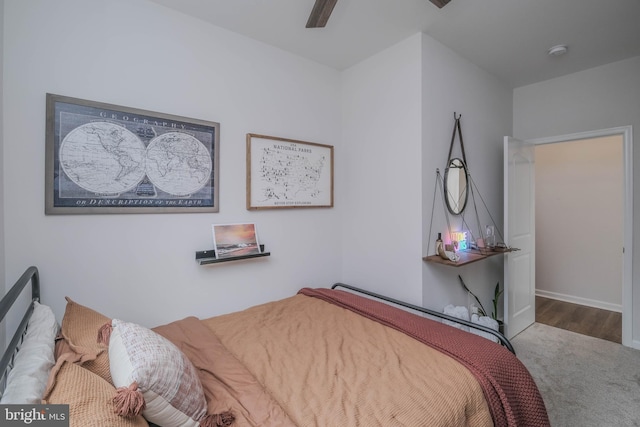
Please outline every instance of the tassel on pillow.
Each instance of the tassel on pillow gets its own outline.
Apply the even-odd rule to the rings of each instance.
[[[231,411],[227,411],[219,414],[212,414],[208,415],[201,420],[200,419],[199,426],[202,427],[226,427],[230,426],[234,423],[235,419],[234,415]]]
[[[109,345],[110,336],[113,329],[111,322],[109,322],[100,327],[98,331],[97,343],[100,344],[107,346]]]
[[[116,390],[116,394],[113,399],[113,402],[115,406],[115,413],[120,416],[129,417],[134,417],[139,415],[146,408],[146,403],[142,394],[138,389],[138,384],[134,382],[128,387],[121,387]]]

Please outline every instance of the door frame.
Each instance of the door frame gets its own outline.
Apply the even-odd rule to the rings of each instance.
[[[612,128],[527,140],[527,142],[537,145],[552,143],[566,142],[578,140],[621,135],[623,139],[623,173],[624,177],[623,200],[623,251],[622,286],[622,344],[629,347],[640,349],[640,341],[633,340],[633,277],[633,197],[633,140],[632,125]]]

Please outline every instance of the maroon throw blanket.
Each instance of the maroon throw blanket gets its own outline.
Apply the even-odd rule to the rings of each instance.
[[[303,288],[298,293],[321,299],[352,311],[402,332],[450,356],[466,367],[475,376],[482,388],[496,427],[515,426],[537,427],[550,426],[547,411],[536,384],[527,369],[513,354],[503,347],[487,339],[414,314],[383,303],[340,290]]]

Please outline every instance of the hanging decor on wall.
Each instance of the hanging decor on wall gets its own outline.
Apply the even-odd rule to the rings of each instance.
[[[432,231],[436,194],[440,190],[447,226],[445,233],[439,232],[438,237],[435,241],[436,253],[422,258],[426,261],[455,266],[460,266],[502,253],[518,250],[507,246],[503,241],[497,241],[497,238],[503,239],[502,234],[477,187],[469,171],[465,154],[460,121],[462,117],[454,112],[454,128],[447,161],[447,167],[443,178],[439,169],[436,169],[436,178],[429,231],[429,244],[427,250],[430,251],[430,243],[432,239]],[[490,224],[483,227],[481,221],[476,200],[476,194],[481,202]],[[452,156],[456,135],[459,135],[461,158]],[[466,208],[472,208],[471,214],[475,217],[475,227],[471,226],[465,218]],[[452,226],[452,216],[460,216],[459,225]],[[442,241],[442,233],[446,237]]]
[[[333,207],[333,146],[276,137],[254,134],[247,134],[247,210],[283,208]]]
[[[469,178],[460,121],[461,115],[457,117],[454,111],[454,116],[455,122],[444,177],[444,182],[445,204],[449,212],[453,215],[458,215],[463,212],[467,204],[469,194],[468,189],[468,184]],[[453,149],[456,135],[458,134],[461,154],[462,158],[452,157]]]
[[[219,123],[200,120],[57,95],[46,94],[46,129],[45,214],[170,213],[219,212]]]

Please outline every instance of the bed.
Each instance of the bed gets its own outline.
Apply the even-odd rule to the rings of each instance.
[[[60,326],[39,300],[39,278],[37,268],[30,267],[0,302],[0,314],[3,318],[26,286],[32,284],[32,299],[0,362],[2,403],[68,405],[71,426],[377,426],[549,426],[549,421],[543,401],[533,378],[515,355],[508,340],[493,330],[344,284],[337,284],[331,289],[304,288],[288,298],[255,306],[243,311],[201,319],[189,317],[150,329],[108,316],[67,297],[67,305]],[[34,333],[43,341],[39,354],[52,352],[45,360],[27,363],[26,371],[38,372],[37,390],[27,399],[12,390],[25,374],[22,359],[31,353]],[[495,336],[501,344],[440,322],[444,319]]]

